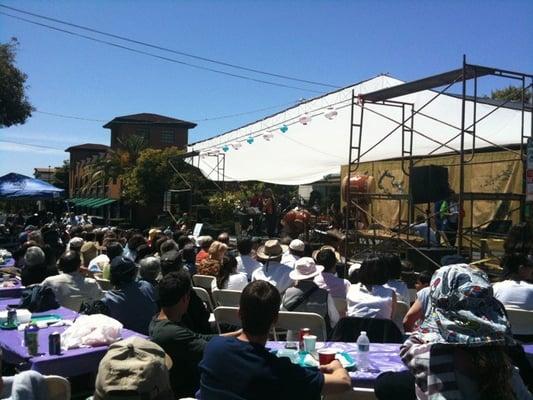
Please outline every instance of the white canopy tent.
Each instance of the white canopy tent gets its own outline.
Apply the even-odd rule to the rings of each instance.
[[[311,183],[322,179],[327,175],[340,172],[341,165],[347,165],[350,134],[352,89],[356,95],[370,92],[404,83],[390,76],[379,76],[374,78],[306,102],[256,122],[204,141],[191,144],[187,151],[198,151],[200,155],[188,160],[191,164],[198,166],[206,177],[213,180],[217,179],[216,168],[217,158],[206,154],[225,153],[224,177],[226,181],[240,181],[255,180],[278,184],[296,185]],[[414,109],[418,110],[432,98],[437,97],[414,117],[414,130],[413,156],[445,153],[460,148],[459,138],[452,139],[461,131],[461,98],[443,94],[438,97],[436,91],[424,90],[419,92],[395,98],[398,101],[414,103]],[[402,122],[401,109],[366,102],[364,116],[361,152],[361,161],[372,161],[401,157],[401,128],[397,130],[376,147],[371,148]],[[487,114],[492,114],[476,124],[476,148],[521,142],[521,111],[507,108],[496,109],[493,105],[477,103],[477,120]],[[473,122],[473,103],[468,101],[466,112],[466,127]],[[531,118],[526,115],[524,132],[530,132]],[[354,110],[355,121],[359,123],[360,109],[358,105]],[[465,148],[472,148],[472,138],[467,136]],[[304,125],[300,120],[304,116],[312,119]],[[449,141],[447,145],[434,152],[440,144]],[[288,128],[285,133],[280,130],[284,125]],[[332,118],[331,111],[336,111],[337,115]]]

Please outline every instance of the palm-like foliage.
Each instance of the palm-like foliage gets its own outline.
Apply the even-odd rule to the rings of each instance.
[[[85,166],[82,180],[86,183],[81,186],[81,192],[85,194],[89,193],[99,186],[105,187],[108,183],[110,179],[117,179],[134,167],[140,154],[147,146],[143,137],[136,135],[132,135],[124,139],[118,138],[119,145],[118,148],[109,150],[105,154],[95,157],[92,162]]]

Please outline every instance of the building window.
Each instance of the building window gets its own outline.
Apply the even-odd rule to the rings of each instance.
[[[145,128],[140,128],[136,130],[135,134],[140,137],[143,138],[144,142],[145,145],[149,144],[150,140],[150,133],[149,129]]]
[[[161,134],[161,144],[164,145],[169,145],[174,144],[174,132],[172,131],[162,131]]]

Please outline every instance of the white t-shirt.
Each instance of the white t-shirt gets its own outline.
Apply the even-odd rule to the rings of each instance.
[[[238,272],[230,275],[228,279],[225,283],[224,287],[218,289],[216,279],[212,281],[212,290],[220,289],[242,291],[248,284],[247,274]]]
[[[284,293],[287,288],[291,286],[293,282],[289,275],[293,268],[288,267],[288,266],[275,261],[271,261],[266,265],[261,267],[255,270],[252,275],[252,281],[261,280],[267,281],[273,285],[278,289],[280,293]]]
[[[506,280],[501,282],[496,283],[493,285],[494,297],[507,306],[513,306],[524,310],[533,311],[533,285],[525,281]]]
[[[256,260],[249,255],[244,255],[236,257],[237,265],[237,271],[244,273],[247,275],[248,280],[251,280],[252,274],[255,270],[263,265],[262,263]]]
[[[392,315],[392,298],[394,291],[392,289],[379,285],[372,286],[372,291],[369,291],[364,285],[360,284],[352,284],[347,294],[347,315],[353,317],[372,318],[391,319]]]
[[[405,282],[399,279],[392,279],[387,282],[384,286],[392,289],[396,292],[397,296],[397,300],[405,303],[409,305],[410,303],[410,297],[409,290]]]
[[[334,274],[327,272],[322,272],[321,274],[317,275],[314,279],[315,284],[320,288],[328,290],[332,298],[346,298],[347,293],[350,286],[350,282],[345,279],[339,278]]]

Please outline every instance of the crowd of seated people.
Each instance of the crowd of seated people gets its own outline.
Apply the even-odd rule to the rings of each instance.
[[[238,238],[236,247],[232,246],[228,233],[223,233],[214,240],[209,235],[191,239],[185,233],[153,228],[146,232],[113,228],[98,228],[80,224],[65,228],[41,227],[47,237],[36,226],[26,231],[16,255],[16,264],[24,286],[41,285],[51,289],[60,305],[89,313],[95,309],[121,322],[124,327],[147,336],[174,361],[168,367],[171,389],[177,397],[194,396],[200,391],[207,398],[214,393],[221,393],[218,398],[248,398],[249,389],[263,394],[256,398],[282,398],[295,395],[296,388],[314,398],[326,393],[346,390],[346,371],[336,364],[312,373],[278,361],[265,353],[264,345],[279,310],[316,313],[324,317],[328,335],[342,317],[393,319],[398,301],[411,305],[409,289],[401,277],[403,268],[399,255],[373,253],[352,267],[349,281],[336,273],[341,256],[334,247],[324,246],[310,253],[307,243],[297,239],[284,246],[278,239],[269,239],[262,243],[246,238]],[[477,307],[478,301],[472,298],[475,291],[469,286],[458,294],[442,284],[444,273],[450,283],[472,281],[472,285],[483,288],[483,304],[491,303],[491,308],[478,315],[474,309],[472,318],[486,318],[493,322],[482,337],[494,337],[495,342],[507,346],[508,322],[497,304],[533,310],[531,225],[512,229],[503,260],[504,279],[492,286],[484,275],[457,257],[436,272],[425,271],[417,275],[416,299],[404,318],[404,331],[412,333],[401,352],[410,371],[398,376],[385,374],[375,389],[379,398],[387,398],[388,390],[397,391],[399,398],[424,398],[430,390],[426,384],[433,378],[430,371],[421,379],[414,373],[420,366],[416,360],[418,345],[449,342],[451,338],[441,333],[419,335],[422,330],[444,323],[454,335],[464,335],[466,344],[480,335],[452,330],[459,312],[440,311],[442,297],[458,296],[458,307]],[[493,368],[507,368],[499,381],[518,398],[524,393],[524,384],[502,353],[467,348],[453,352],[450,357],[461,365],[458,380],[472,398],[490,392],[482,383],[489,374],[485,366],[471,360],[477,356]],[[211,290],[233,290],[241,292],[240,315],[243,329],[218,336],[209,322],[209,312],[193,289],[192,276],[196,274],[213,276]],[[228,386],[229,376],[238,377],[238,384]],[[409,388],[404,397],[400,396],[406,381]],[[73,297],[81,298],[80,304],[69,301]],[[249,375],[243,376],[241,369],[249,369]],[[295,378],[301,383],[290,386]],[[274,379],[279,386],[270,384]]]

